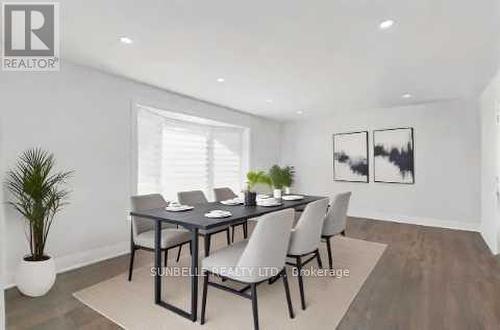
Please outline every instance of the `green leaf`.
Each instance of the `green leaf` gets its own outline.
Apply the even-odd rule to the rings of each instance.
[[[33,260],[42,260],[44,256],[44,251],[49,231],[55,216],[67,202],[70,193],[62,187],[67,183],[67,181],[73,172],[55,172],[55,159],[53,155],[38,148],[34,148],[24,151],[13,170],[7,171],[5,186],[11,195],[11,199],[8,203],[24,217],[30,230],[28,238]]]

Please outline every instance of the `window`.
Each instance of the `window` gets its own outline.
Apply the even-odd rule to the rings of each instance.
[[[203,190],[208,198],[212,198],[214,187],[229,187],[237,193],[241,190],[243,179],[245,154],[245,129],[196,117],[186,116],[144,107],[139,107],[137,120],[138,154],[138,194],[160,193],[168,200],[177,200],[177,191],[196,190]]]

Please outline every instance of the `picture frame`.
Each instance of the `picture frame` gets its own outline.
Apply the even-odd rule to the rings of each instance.
[[[374,130],[372,142],[373,146],[373,172],[374,182],[382,183],[411,184],[415,184],[415,172],[414,129],[410,127],[403,127],[401,128],[395,128]]]
[[[336,133],[332,135],[333,145],[333,177],[334,181],[369,183],[369,167],[370,166],[368,145],[369,145],[368,131],[353,131],[355,132]]]

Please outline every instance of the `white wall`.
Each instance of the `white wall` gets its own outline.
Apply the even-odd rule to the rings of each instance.
[[[333,195],[343,191],[354,191],[349,213],[350,215],[412,223],[474,230],[478,230],[480,214],[480,142],[478,104],[474,102],[462,101],[448,102],[383,109],[374,109],[346,115],[318,118],[286,124],[283,128],[281,163],[295,165],[297,174],[297,190],[317,194]],[[415,143],[415,185],[373,183],[372,155],[370,159],[370,183],[354,183],[334,182],[332,170],[332,133],[365,130],[370,130],[370,156],[372,153],[372,130],[397,127],[413,127]]]
[[[127,220],[131,187],[131,155],[132,151],[131,134],[132,121],[131,110],[133,102],[138,101],[144,104],[251,128],[250,166],[254,168],[268,167],[279,160],[279,124],[273,122],[181,96],[127,80],[75,65],[64,63],[60,72],[47,73],[0,72],[0,99],[2,103],[0,113],[5,141],[2,156],[6,167],[12,167],[20,153],[30,147],[42,147],[54,153],[61,168],[76,170],[71,183],[72,190],[71,203],[58,217],[49,237],[48,252],[55,257],[58,270],[67,269],[128,251],[129,227]],[[9,207],[6,211],[6,233],[4,237],[7,249],[6,266],[9,283],[20,259],[27,251],[22,220]],[[5,168],[0,171],[4,176]]]
[[[500,193],[497,186],[497,181],[500,175],[500,142],[499,144],[500,134],[499,127],[497,123],[497,116],[500,115],[500,74],[498,74],[487,87],[481,96],[481,112],[481,153],[482,157],[481,178],[482,195],[481,206],[481,232],[484,239],[491,250],[495,254],[500,252]]]

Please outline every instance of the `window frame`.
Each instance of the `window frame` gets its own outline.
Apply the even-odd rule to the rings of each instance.
[[[131,148],[130,159],[130,196],[138,194],[139,178],[139,155],[138,126],[139,112],[141,108],[152,109],[156,112],[160,113],[165,112],[168,120],[177,121],[182,124],[192,125],[189,121],[180,120],[172,118],[168,118],[168,114],[172,114],[194,118],[204,121],[204,120],[215,123],[220,123],[220,126],[194,123],[193,126],[211,126],[216,129],[219,128],[235,129],[241,131],[240,178],[241,189],[244,189],[244,184],[246,176],[246,172],[249,170],[250,158],[251,142],[250,138],[251,134],[251,128],[217,120],[192,114],[188,114],[182,111],[178,111],[168,110],[164,107],[149,105],[149,103],[134,100],[131,102],[130,123],[131,123],[130,130],[131,134],[130,143]],[[209,171],[209,180],[211,181],[208,185],[208,189],[209,199],[211,199],[213,194],[212,190],[214,177],[213,171]],[[213,148],[213,138],[210,138],[211,142],[211,148]],[[210,163],[213,168],[213,159]],[[209,153],[213,155],[213,149]]]

